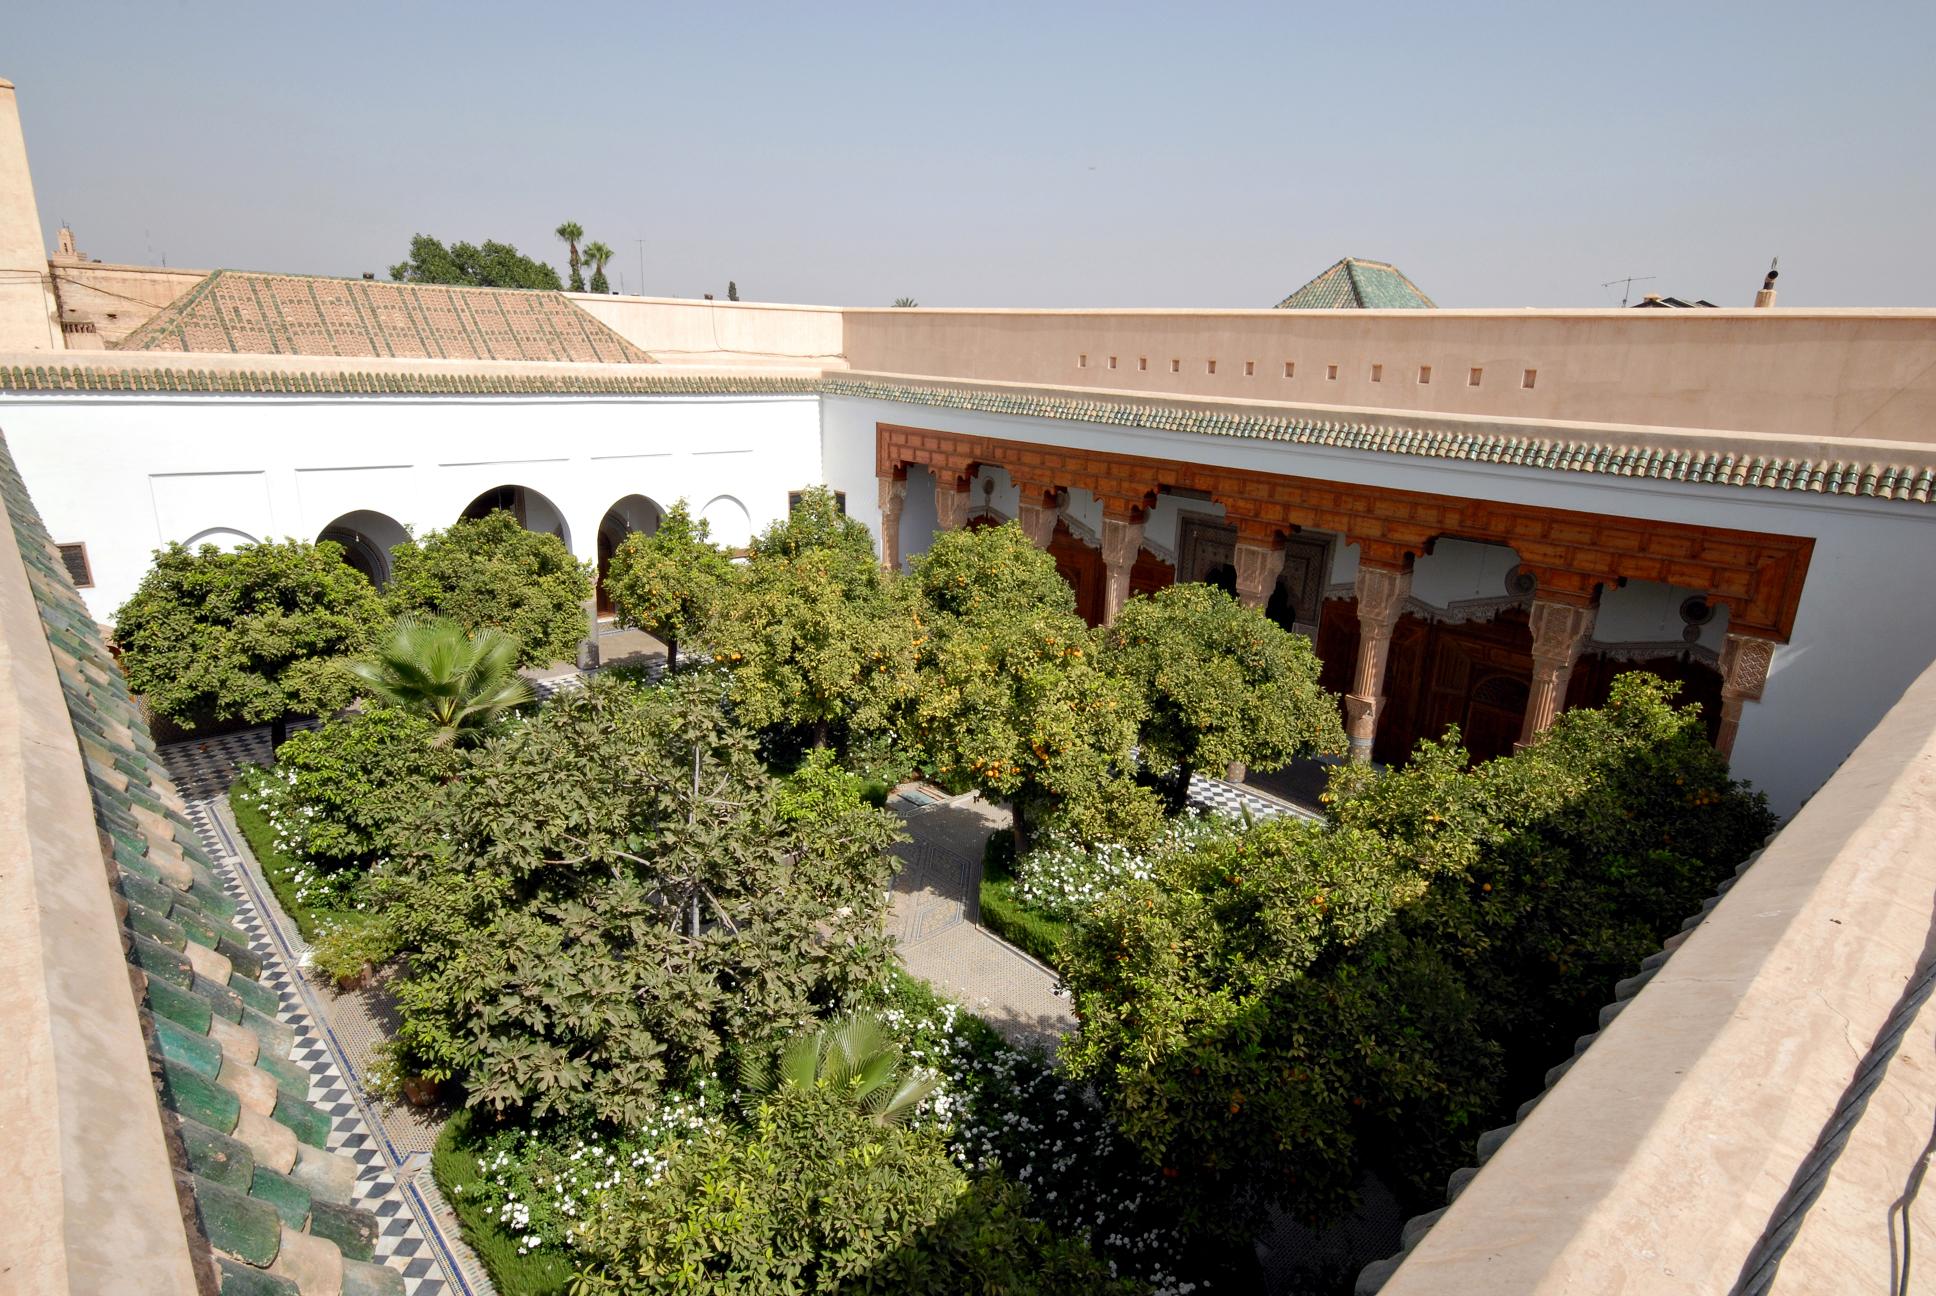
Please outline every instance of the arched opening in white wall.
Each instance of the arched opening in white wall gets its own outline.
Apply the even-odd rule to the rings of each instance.
[[[701,511],[701,516],[708,524],[712,541],[731,549],[745,549],[752,537],[750,515],[744,505],[734,497],[723,495],[711,499]]]
[[[601,521],[597,538],[597,610],[602,617],[614,612],[605,585],[610,562],[620,544],[632,533],[649,535],[656,531],[664,515],[663,510],[656,502],[642,495],[633,494],[620,499],[606,513]]]
[[[462,510],[461,517],[469,519],[481,518],[499,510],[510,512],[522,526],[531,531],[558,536],[570,549],[571,541],[563,513],[542,493],[520,485],[506,484],[484,491]]]
[[[361,572],[379,589],[387,584],[391,573],[391,549],[410,540],[407,530],[398,522],[384,514],[368,510],[356,510],[336,518],[318,534],[318,541],[333,541],[342,548],[344,561]]]
[[[246,545],[253,545],[259,543],[256,537],[235,529],[216,527],[199,532],[184,542],[184,546],[192,552],[204,545],[212,545],[225,552],[232,551]]]

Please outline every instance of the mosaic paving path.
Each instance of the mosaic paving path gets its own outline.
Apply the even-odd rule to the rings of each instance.
[[[426,1141],[410,1137],[403,1146],[386,1131],[334,1024],[314,988],[298,971],[306,949],[284,917],[227,818],[224,793],[243,764],[268,764],[271,751],[266,729],[168,745],[160,749],[202,843],[215,862],[218,875],[239,906],[236,919],[265,965],[260,981],[280,998],[279,1017],[294,1029],[296,1042],[289,1056],[310,1074],[310,1101],[332,1116],[329,1148],[352,1157],[360,1167],[355,1202],[383,1221],[375,1259],[404,1273],[408,1296],[487,1296],[492,1290],[478,1263],[459,1242],[455,1221],[429,1178]]]

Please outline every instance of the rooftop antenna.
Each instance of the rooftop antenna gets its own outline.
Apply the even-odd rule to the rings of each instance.
[[[640,270],[640,291],[638,295],[645,296],[644,287],[645,283],[643,247],[645,239],[641,237],[636,239],[638,251]]]
[[[1617,284],[1624,286],[1621,308],[1627,308],[1629,300],[1631,284],[1635,282],[1646,281],[1656,277],[1652,275],[1642,275],[1640,276],[1628,276],[1603,283],[1602,288],[1609,288]]]

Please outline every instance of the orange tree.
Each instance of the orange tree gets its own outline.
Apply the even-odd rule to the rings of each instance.
[[[1136,693],[1098,665],[1098,637],[1073,614],[1037,608],[1008,610],[963,620],[935,636],[924,652],[921,688],[910,705],[911,746],[923,753],[937,778],[950,785],[975,788],[991,799],[1008,799],[1014,808],[1017,840],[1026,841],[1030,825],[1050,819],[1078,839],[1135,842],[1153,831],[1161,815],[1155,796],[1128,779],[1140,713]]]
[[[1242,1233],[1267,1203],[1319,1217],[1346,1204],[1362,1169],[1376,1169],[1423,1204],[1451,1168],[1470,1158],[1475,1133],[1503,1121],[1593,1020],[1598,1007],[1773,827],[1762,798],[1730,779],[1693,709],[1672,706],[1672,687],[1646,675],[1622,676],[1604,709],[1569,711],[1535,747],[1470,769],[1456,736],[1422,746],[1402,771],[1341,770],[1333,777],[1328,824],[1275,821],[1160,861],[1154,875],[1104,900],[1064,947],[1060,965],[1081,1025],[1058,1055],[1077,1079],[1093,1082],[1121,1129],[1182,1188],[1197,1226]]]
[[[685,500],[679,500],[650,534],[634,532],[627,536],[612,556],[605,583],[620,623],[645,630],[667,644],[668,669],[677,669],[679,645],[698,636],[709,624],[734,576],[733,565],[723,549],[711,542],[708,522],[692,518]]]
[[[1207,584],[1177,585],[1130,600],[1104,637],[1109,669],[1142,696],[1144,716],[1139,733],[1143,761],[1160,776],[1173,812],[1184,808],[1191,774],[1199,768],[1219,772],[1235,761],[1266,771],[1280,768],[1298,756],[1343,751],[1344,739],[1336,699],[1318,687],[1319,663],[1308,638],[1285,631],[1256,609]]]

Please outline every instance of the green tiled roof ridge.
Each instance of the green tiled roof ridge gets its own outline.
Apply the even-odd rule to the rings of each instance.
[[[260,1291],[282,1290],[264,1269],[275,1261],[289,1231],[303,1232],[341,1255],[371,1290],[401,1296],[402,1274],[366,1265],[379,1227],[375,1217],[356,1207],[314,1199],[315,1184],[340,1193],[356,1173],[326,1148],[332,1118],[308,1102],[309,1075],[285,1059],[292,1030],[274,1017],[278,998],[253,978],[262,968],[244,933],[213,900],[220,890],[132,698],[62,564],[0,434],[0,488],[69,712],[114,885],[124,950],[137,971],[140,1017],[157,1080],[164,1123],[193,1173],[177,1175],[204,1240],[231,1262],[246,1261]],[[278,1163],[264,1166],[257,1149],[269,1149]]]
[[[819,380],[822,393],[942,408],[1381,453],[1681,483],[1828,494],[1852,498],[1931,503],[1936,489],[1936,468],[1872,461],[1767,457],[1734,452],[1484,434],[1452,429],[1408,428],[1355,419],[1209,411],[1153,403],[935,386],[878,379],[829,376]]]
[[[0,366],[0,393],[99,392],[262,393],[266,394],[515,396],[520,395],[691,395],[812,394],[818,389],[815,377],[779,375],[617,374],[547,373],[487,373],[463,370],[379,371],[236,370],[223,368],[69,365]]]

